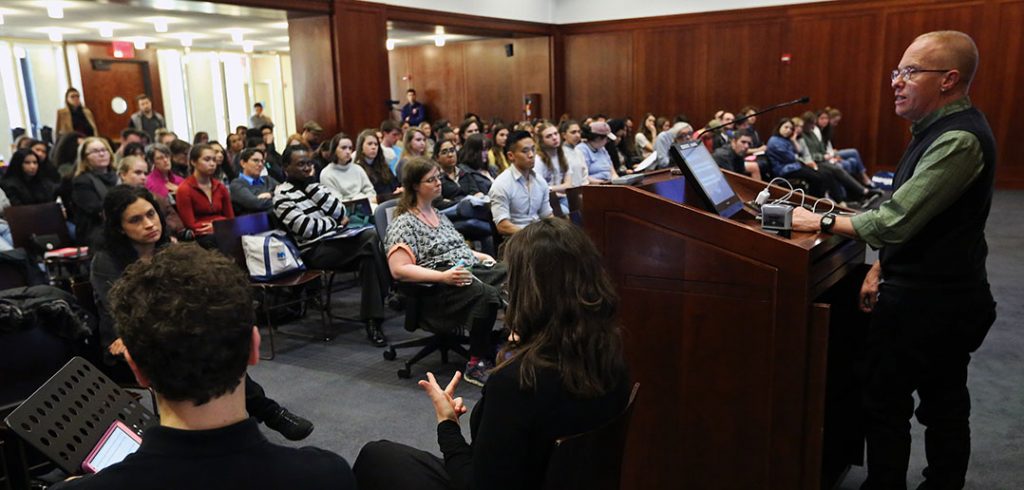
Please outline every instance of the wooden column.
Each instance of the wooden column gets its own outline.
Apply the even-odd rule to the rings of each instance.
[[[383,120],[389,117],[390,86],[387,49],[385,45],[387,36],[385,6],[381,4],[343,0],[335,0],[332,17],[333,45],[335,57],[334,70],[329,74],[334,77],[335,90],[338,95],[337,110],[340,128],[353,136],[364,128],[377,128]],[[328,71],[330,67],[324,66],[321,70]]]

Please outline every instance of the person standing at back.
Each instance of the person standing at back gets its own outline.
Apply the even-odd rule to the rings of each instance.
[[[132,115],[130,119],[130,127],[147,134],[150,141],[156,141],[155,137],[156,131],[166,127],[164,116],[153,109],[152,101],[147,94],[141,94],[136,97],[139,110]]]

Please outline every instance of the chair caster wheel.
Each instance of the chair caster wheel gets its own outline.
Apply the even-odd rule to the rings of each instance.
[[[408,379],[412,376],[411,375],[410,369],[406,368],[402,368],[397,371],[397,373],[398,377],[402,379]]]
[[[390,361],[392,361],[396,359],[396,353],[395,349],[391,348],[390,348],[382,352],[382,354],[384,359]]]

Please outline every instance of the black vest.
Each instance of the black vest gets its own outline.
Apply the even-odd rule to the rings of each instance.
[[[918,233],[902,244],[885,246],[880,255],[884,279],[893,285],[915,287],[970,287],[987,283],[985,264],[988,251],[984,231],[992,200],[996,153],[995,141],[991,130],[983,114],[974,107],[945,116],[936,121],[919,134],[915,135],[900,162],[894,180],[894,190],[899,188],[913,176],[918,162],[927,149],[944,133],[956,130],[971,132],[979,140],[983,155],[983,170],[959,198],[954,203],[934,217]]]

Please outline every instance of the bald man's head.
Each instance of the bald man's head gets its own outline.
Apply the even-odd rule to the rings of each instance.
[[[966,93],[975,76],[979,62],[979,54],[977,46],[971,37],[963,32],[949,30],[945,31],[935,31],[920,35],[915,39],[913,44],[926,43],[930,45],[930,55],[935,58],[930,60],[945,67],[956,69],[960,74],[960,81],[963,86],[964,93]]]

